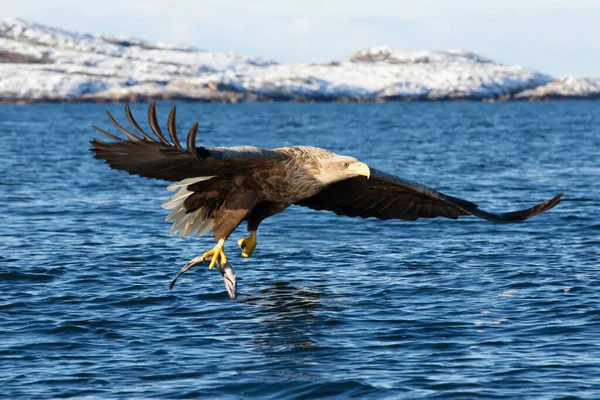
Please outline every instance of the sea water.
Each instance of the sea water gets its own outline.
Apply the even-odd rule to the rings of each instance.
[[[141,178],[111,169],[89,151],[94,123],[117,134],[104,115],[106,107],[124,124],[123,105],[0,105],[0,394],[7,398],[315,398],[324,396],[383,398],[600,398],[600,102],[575,101],[534,103],[255,104],[219,105],[177,102],[178,130],[184,133],[199,120],[198,146],[254,145],[267,148],[294,145],[312,145],[351,155],[372,166],[479,204],[484,210],[505,211],[526,208],[564,191],[564,200],[555,208],[524,223],[499,225],[472,217],[413,221],[386,221],[353,219],[294,206],[260,225],[257,250],[250,259],[241,259],[236,239],[247,235],[244,225],[226,243],[226,252],[239,277],[237,301],[229,300],[218,270],[198,267],[182,276],[172,292],[167,287],[184,263],[215,245],[211,237],[181,239],[170,235],[161,204],[169,196],[165,182]],[[131,106],[140,123],[145,119],[147,103]],[[159,118],[164,127],[171,102],[159,103]]]

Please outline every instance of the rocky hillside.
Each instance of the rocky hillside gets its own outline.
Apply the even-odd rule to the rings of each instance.
[[[514,97],[517,99],[540,100],[546,100],[570,98],[571,99],[600,99],[600,78],[585,78],[565,77],[553,81],[545,85],[540,86],[517,93]]]
[[[178,98],[211,102],[264,101],[398,101],[423,100],[478,100],[586,97],[590,89],[598,97],[600,80],[574,80],[570,78],[556,81],[550,76],[518,66],[503,65],[475,54],[458,50],[438,51],[405,51],[388,47],[379,47],[362,50],[344,60],[324,64],[314,63],[281,64],[268,60],[229,53],[203,51],[195,48],[157,44],[129,37],[82,34],[15,19],[2,19],[0,23],[0,102],[83,101],[144,101],[150,99]]]

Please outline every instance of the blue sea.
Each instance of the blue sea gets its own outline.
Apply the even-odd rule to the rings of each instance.
[[[86,398],[244,398],[279,399],[308,398],[475,399],[600,399],[600,101],[534,103],[252,104],[203,104],[178,102],[178,130],[185,133],[196,119],[200,121],[199,146],[254,145],[269,148],[291,145],[314,145],[357,157],[371,166],[477,203],[485,210],[506,211],[529,207],[564,191],[565,197],[555,209],[520,224],[498,225],[471,216],[455,220],[386,221],[353,219],[295,207],[265,221],[258,231],[258,248],[251,258],[242,260],[236,241],[247,234],[243,225],[228,240],[225,250],[238,275],[238,300],[229,300],[219,271],[199,266],[181,277],[172,292],[167,289],[171,280],[187,261],[215,245],[211,237],[181,239],[170,235],[161,204],[169,195],[165,182],[144,179],[113,170],[89,152],[93,124],[111,128],[103,111],[107,108],[124,124],[123,105],[64,104],[0,105],[0,397],[11,399]],[[171,102],[161,102],[157,110],[164,127]],[[139,121],[145,120],[147,103],[131,106]]]

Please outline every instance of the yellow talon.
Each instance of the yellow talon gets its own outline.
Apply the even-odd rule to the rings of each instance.
[[[251,231],[250,236],[246,238],[242,238],[238,240],[238,244],[242,252],[241,257],[246,258],[250,257],[253,253],[255,249],[257,244],[256,235],[256,231]]]
[[[220,265],[224,265],[227,263],[227,259],[223,249],[225,240],[221,239],[214,248],[203,254],[203,258],[206,259],[209,257],[212,257],[209,267],[211,270],[215,265],[218,258]]]

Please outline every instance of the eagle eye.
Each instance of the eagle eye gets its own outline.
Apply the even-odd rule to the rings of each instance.
[[[348,168],[350,164],[348,162],[344,162],[343,165],[344,168]]]

